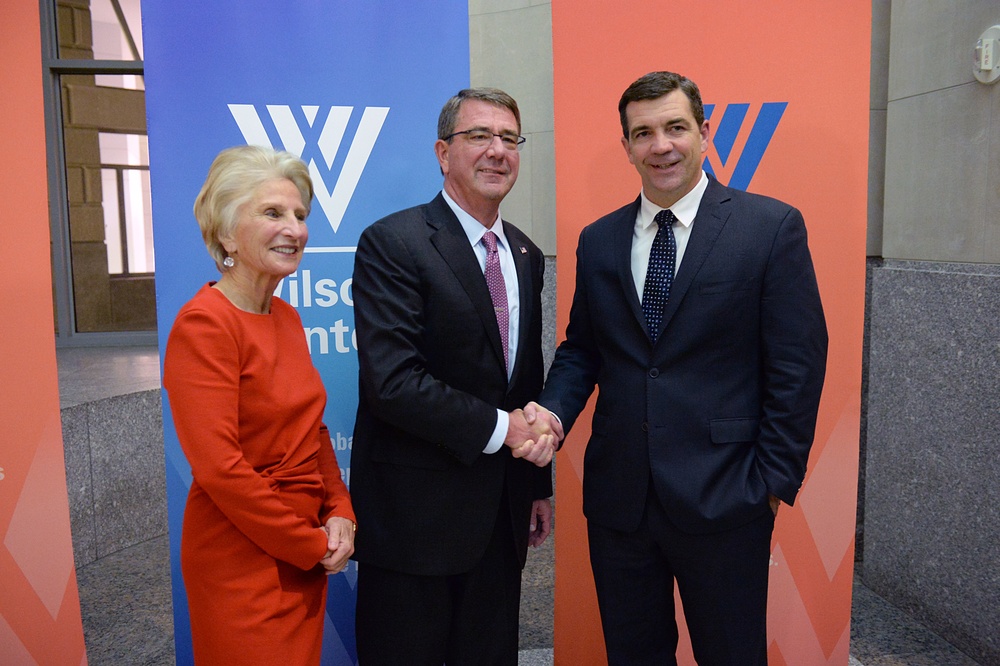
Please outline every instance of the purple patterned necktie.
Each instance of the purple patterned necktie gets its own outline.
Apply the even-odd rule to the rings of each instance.
[[[642,307],[651,341],[656,342],[673,279],[676,259],[676,243],[672,228],[677,219],[668,208],[659,212],[654,219],[658,226],[657,232],[650,251],[647,271],[642,296]]]
[[[506,287],[500,265],[497,247],[497,236],[491,231],[487,231],[483,236],[482,241],[487,250],[487,256],[484,274],[493,303],[502,344],[505,363],[505,369],[509,368],[508,351],[509,327],[509,314]]]

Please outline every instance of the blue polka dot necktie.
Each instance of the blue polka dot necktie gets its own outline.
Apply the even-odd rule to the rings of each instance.
[[[651,341],[656,342],[673,279],[676,260],[676,243],[672,227],[678,220],[670,210],[666,209],[659,212],[654,219],[659,227],[651,247],[642,297],[642,307]]]
[[[487,256],[484,274],[494,306],[502,344],[505,363],[505,367],[509,369],[508,350],[509,326],[509,314],[506,287],[500,265],[497,246],[497,236],[491,231],[487,231],[481,239],[487,250]]]

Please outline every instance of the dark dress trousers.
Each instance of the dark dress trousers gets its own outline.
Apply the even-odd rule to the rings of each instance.
[[[544,265],[543,255],[527,236],[506,221],[503,227],[516,266],[519,289],[519,341],[509,382],[496,318],[483,271],[457,218],[440,194],[429,203],[390,215],[367,228],[360,238],[356,257],[353,287],[360,370],[360,394],[352,451],[352,499],[359,524],[354,557],[363,569],[367,566],[417,576],[448,576],[466,573],[480,564],[489,543],[500,540],[514,570],[513,579],[519,587],[519,573],[525,561],[532,501],[551,496],[551,471],[514,458],[506,445],[493,455],[482,453],[496,425],[498,408],[507,411],[536,398],[542,386],[541,293]],[[490,603],[488,590],[482,603]]]
[[[827,332],[802,216],[797,210],[776,200],[725,187],[710,177],[667,303],[656,344],[650,343],[631,268],[631,242],[640,199],[588,225],[580,235],[577,253],[576,289],[564,342],[559,347],[539,402],[559,415],[568,432],[597,384],[599,392],[584,464],[583,503],[589,525],[629,534],[661,515],[677,535],[715,535],[737,531],[769,516],[769,493],[791,505],[802,482],[813,437],[826,364]],[[766,554],[762,573],[766,591]]]

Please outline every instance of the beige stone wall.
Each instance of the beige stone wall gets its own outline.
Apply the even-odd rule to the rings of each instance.
[[[517,100],[522,118],[522,134],[528,139],[522,151],[518,182],[503,202],[502,214],[531,237],[546,255],[554,256],[556,251],[554,125],[551,25],[551,3],[528,0],[469,0],[471,82],[473,86],[491,86],[503,89]]]
[[[1000,222],[996,211],[1000,210],[1000,84],[984,85],[973,78],[974,45],[984,30],[1000,22],[1000,5],[994,0],[964,0],[957,4],[949,2],[888,2],[884,0],[873,6],[891,5],[888,27],[885,146],[872,145],[872,152],[884,147],[885,172],[882,253],[885,258],[941,262],[1000,263]]]

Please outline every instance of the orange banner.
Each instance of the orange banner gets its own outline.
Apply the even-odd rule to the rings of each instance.
[[[711,131],[706,167],[723,183],[778,198],[800,209],[806,221],[830,335],[828,367],[817,430],[805,483],[794,507],[781,506],[773,538],[768,619],[769,663],[774,666],[844,665],[848,663],[856,504],[865,265],[871,7],[867,2],[829,3],[728,0],[700,3],[581,0],[552,0],[557,207],[559,331],[564,330],[574,289],[575,249],[581,228],[636,197],[641,185],[621,146],[617,102],[624,89],[639,76],[654,70],[676,71],[699,83]],[[592,418],[583,413],[560,453],[557,467],[558,527],[556,551],[555,662],[577,666],[606,663],[587,549],[586,525],[581,508],[583,458]],[[684,635],[678,653],[680,664],[695,663]]]
[[[7,156],[0,166],[0,188],[8,205],[7,240],[0,244],[0,416],[0,552],[0,664],[87,664],[72,548],[60,418],[54,336],[41,53],[38,2],[7,2],[0,27],[0,114],[5,128],[0,133],[0,154]]]

